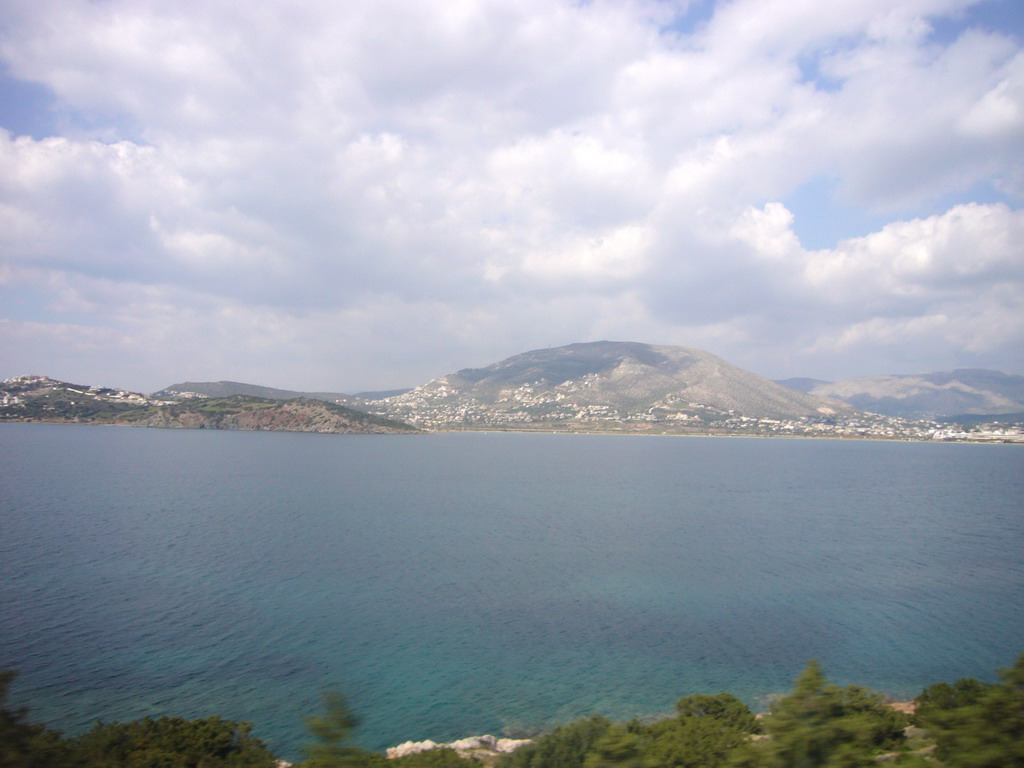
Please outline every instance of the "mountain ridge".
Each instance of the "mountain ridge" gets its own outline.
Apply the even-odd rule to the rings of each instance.
[[[859,377],[824,383],[810,388],[809,393],[821,396],[839,398],[858,409],[895,417],[918,419],[929,419],[971,415],[996,416],[1024,411],[1024,377],[986,369],[962,368],[948,371],[911,374]]]
[[[740,415],[755,418],[819,418],[853,413],[853,409],[844,403],[795,392],[731,364],[706,351],[692,348],[627,342],[598,341],[527,351],[481,368],[467,368],[432,380],[401,395],[380,401],[379,408],[399,419],[470,423],[500,423],[503,416],[513,422],[596,418],[633,420],[686,419],[704,420],[711,415]]]

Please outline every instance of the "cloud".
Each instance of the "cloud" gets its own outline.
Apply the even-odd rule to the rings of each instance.
[[[156,388],[171,378],[238,378],[312,390],[401,386],[534,347],[607,337],[701,346],[767,374],[864,374],[911,347],[920,359],[1019,367],[1021,346],[1020,199],[1024,169],[1024,56],[1012,35],[966,24],[969,0],[783,2],[772,0],[720,2],[695,22],[686,2],[282,3],[243,6],[215,0],[188,10],[157,2],[10,2],[0,34],[0,59],[12,75],[47,87],[56,106],[53,136],[0,136],[0,292],[17,300],[5,324],[7,376],[44,357],[76,362],[77,378],[119,370],[127,387]],[[801,221],[778,201],[821,177],[829,180],[843,206],[885,215],[891,224],[817,252],[800,244]],[[941,40],[932,30],[939,19],[959,27]]]
[[[941,215],[888,225],[881,232],[844,242],[835,249],[818,252],[811,257],[807,272],[809,283],[829,292],[833,301],[863,303],[873,300],[893,308],[908,308],[907,299],[916,295],[936,294],[940,296],[975,295],[979,287],[1024,282],[1024,260],[1020,259],[1019,244],[1024,234],[1024,211],[1012,211],[1005,205],[968,204],[956,207]]]
[[[775,325],[779,334],[787,327],[802,355],[816,355],[824,359],[875,353],[894,362],[920,360],[921,365],[939,349],[943,360],[954,359],[956,350],[969,359],[995,352],[1019,364],[1019,344],[1024,326],[1024,265],[1018,246],[1024,236],[1024,211],[1015,211],[1004,205],[962,204],[941,215],[890,224],[877,233],[840,242],[835,248],[812,251],[803,249],[792,231],[792,218],[782,204],[770,203],[763,210],[749,209],[737,222],[732,234],[751,249],[749,258],[779,265],[772,274],[787,273],[786,280],[762,285],[761,291],[779,291],[764,302],[772,312],[755,311],[755,322]],[[814,325],[805,324],[808,317],[814,318]]]

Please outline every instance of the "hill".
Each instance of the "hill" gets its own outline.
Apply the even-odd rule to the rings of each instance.
[[[173,428],[264,430],[333,433],[391,433],[416,431],[410,425],[324,401],[307,398],[285,400],[239,395],[217,398],[198,398],[177,402],[117,389],[72,384],[41,376],[22,376],[4,381],[0,386],[0,421],[37,421],[73,423],[112,424]]]
[[[197,395],[205,397],[228,397],[234,395],[244,395],[281,400],[288,400],[302,397],[341,404],[349,404],[383,399],[406,393],[409,389],[398,389],[382,391],[369,391],[350,394],[335,392],[306,392],[287,390],[232,381],[218,381],[214,382],[184,382],[172,384],[153,394],[154,397],[161,397],[179,399]]]
[[[734,417],[761,419],[822,419],[852,413],[849,405],[793,391],[735,366],[703,350],[627,342],[600,341],[525,352],[480,369],[466,369],[435,379],[404,394],[379,401],[377,408],[399,419],[435,424],[488,424],[561,421],[712,422]]]
[[[184,382],[172,384],[153,394],[154,397],[160,397],[177,399],[196,395],[219,398],[241,395],[277,400],[291,400],[297,398],[306,398],[344,404],[351,402],[354,398],[346,393],[323,392],[301,392],[231,381],[217,381],[215,382]]]
[[[1024,377],[985,369],[958,369],[953,371],[903,375],[895,375],[855,378],[817,385],[808,390],[811,394],[839,399],[858,409],[891,416],[914,419],[926,419],[967,415],[996,416],[1024,411]]]
[[[285,401],[241,395],[234,395],[229,397],[196,399],[185,403],[157,406],[118,415],[111,423],[166,428],[213,429],[331,433],[391,433],[416,431],[410,425],[324,401],[308,398],[297,398]]]
[[[0,420],[13,421],[45,421],[102,422],[125,412],[155,404],[159,401],[141,394],[113,388],[74,384],[36,375],[13,377],[0,383]]]

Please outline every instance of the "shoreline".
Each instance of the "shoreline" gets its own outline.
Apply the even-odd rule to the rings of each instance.
[[[462,757],[481,758],[485,764],[503,755],[510,754],[520,748],[534,743],[535,739],[521,739],[499,738],[487,734],[479,736],[472,736],[446,743],[439,743],[429,739],[421,741],[410,740],[384,750],[385,755],[389,760],[437,749],[452,749]],[[916,700],[894,700],[886,698],[885,705],[896,711],[911,717],[916,713],[917,705]],[[654,722],[675,718],[676,714],[663,714],[651,720]],[[769,712],[763,711],[754,714],[758,720],[763,719]]]
[[[739,438],[795,440],[822,440],[864,442],[937,444],[1004,445],[1024,445],[1024,433],[1013,439],[1009,436],[971,439],[967,438],[954,438],[932,439],[908,436],[805,434],[774,434],[716,431],[691,432],[611,429],[579,429],[521,428],[510,426],[417,428],[417,432],[376,433],[372,432],[325,432],[305,430],[219,428],[197,427],[167,427],[116,422],[49,419],[0,419],[0,424],[42,424],[80,426],[121,427],[226,432],[279,432],[295,434],[342,435],[365,434],[418,435],[472,433],[558,435],[577,435],[584,436],[603,435],[633,437],[689,437],[734,439]]]
[[[1017,440],[1003,439],[930,439],[901,436],[900,437],[815,434],[772,434],[733,432],[709,432],[652,431],[601,429],[592,430],[524,428],[492,426],[494,427],[423,428],[423,434],[477,433],[559,435],[605,435],[635,437],[666,437],[737,438],[797,440],[830,440],[835,441],[940,444],[1006,445],[1024,445],[1024,434]]]

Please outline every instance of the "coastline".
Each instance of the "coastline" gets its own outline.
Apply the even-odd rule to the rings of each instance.
[[[472,736],[446,743],[439,743],[428,739],[421,741],[407,741],[387,749],[383,752],[389,760],[438,749],[451,749],[464,758],[477,758],[486,765],[490,765],[499,757],[510,754],[520,748],[534,743],[534,739],[521,739],[499,738],[489,734],[478,736]],[[911,717],[916,713],[917,705],[916,700],[892,700],[887,698],[884,703],[889,708]],[[665,714],[657,717],[654,721],[677,717],[672,714]],[[760,711],[754,715],[758,720],[762,719],[769,713]]]
[[[424,434],[475,433],[558,435],[608,435],[634,437],[676,437],[743,438],[795,440],[817,440],[836,441],[939,444],[1005,445],[1024,445],[1024,433],[1014,439],[972,439],[964,438],[938,439],[904,436],[813,434],[774,434],[720,431],[665,431],[610,429],[576,429],[524,428],[513,426],[489,426],[485,427],[451,427],[423,428]]]
[[[986,436],[974,438],[932,438],[908,436],[774,433],[730,431],[697,431],[622,429],[587,429],[551,428],[558,425],[531,428],[499,425],[475,427],[470,426],[419,428],[415,431],[385,432],[325,431],[321,430],[230,427],[190,427],[127,423],[123,421],[85,421],[74,419],[62,419],[0,418],[0,424],[40,424],[86,426],[126,427],[175,430],[188,429],[214,431],[259,432],[286,432],[296,434],[344,435],[359,434],[381,434],[408,435],[474,433],[553,435],[605,435],[635,437],[668,437],[737,438],[901,443],[993,445],[1024,445],[1024,434],[993,437]]]

